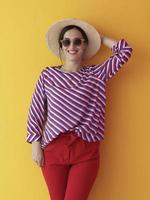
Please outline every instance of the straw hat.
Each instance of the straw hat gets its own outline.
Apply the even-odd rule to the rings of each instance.
[[[56,21],[55,23],[50,26],[46,34],[46,43],[49,50],[57,56],[59,56],[59,45],[58,41],[61,30],[66,26],[70,25],[74,25],[78,26],[84,30],[88,38],[88,45],[86,51],[84,55],[84,59],[88,59],[95,55],[100,48],[101,44],[101,38],[99,33],[93,26],[86,22],[75,18],[64,18],[66,19]]]

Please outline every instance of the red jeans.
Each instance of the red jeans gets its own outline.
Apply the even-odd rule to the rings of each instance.
[[[87,200],[89,194],[97,175],[99,168],[99,149],[100,141],[95,142],[91,142],[85,141],[79,137],[72,131],[66,133],[62,133],[45,147],[44,152],[45,163],[41,168],[49,193],[51,200]]]

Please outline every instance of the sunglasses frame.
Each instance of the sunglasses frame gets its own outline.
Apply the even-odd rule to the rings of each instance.
[[[74,45],[77,46],[81,46],[81,44],[85,43],[86,40],[83,38],[75,38],[72,40],[69,38],[65,38],[61,40],[61,44],[65,47],[71,46],[69,45],[73,42]],[[64,45],[63,42],[64,41],[67,40],[69,41],[69,44],[68,45]],[[80,40],[81,42],[79,45],[75,44],[75,40]]]

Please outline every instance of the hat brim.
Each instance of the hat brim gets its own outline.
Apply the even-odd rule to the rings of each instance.
[[[52,52],[57,56],[59,56],[59,45],[58,41],[61,30],[66,26],[71,25],[76,25],[83,29],[85,32],[88,38],[88,46],[86,50],[84,55],[84,59],[88,59],[92,57],[97,53],[100,48],[101,44],[101,38],[99,33],[93,26],[86,22],[75,18],[65,18],[67,19],[59,20],[50,26],[46,34],[46,42],[48,49]]]

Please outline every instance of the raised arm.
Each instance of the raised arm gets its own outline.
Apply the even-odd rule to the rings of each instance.
[[[112,39],[102,35],[101,38],[102,44],[106,46],[111,49],[117,42],[116,40]]]
[[[42,71],[36,84],[36,86],[34,92],[32,96],[32,99],[30,105],[28,114],[27,127],[27,134],[26,141],[29,143],[36,142],[34,141],[39,141],[41,137],[43,129],[45,117],[46,116],[47,108],[46,102],[46,97],[44,87],[43,79],[44,79],[43,71]]]
[[[102,36],[102,44],[103,44],[110,48],[112,52],[112,55],[102,64],[96,68],[95,72],[100,79],[101,77],[101,80],[107,81],[114,75],[115,75],[124,64],[127,63],[128,60],[131,56],[133,50],[131,46],[129,45],[125,39],[121,39],[118,41],[116,41],[110,38]]]

